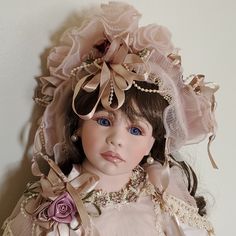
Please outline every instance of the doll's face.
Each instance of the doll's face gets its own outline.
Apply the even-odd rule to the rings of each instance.
[[[121,110],[110,112],[103,110],[95,113],[91,120],[83,121],[80,134],[84,151],[86,156],[85,162],[87,170],[94,171],[98,171],[108,175],[116,175],[130,173],[139,164],[143,157],[149,153],[155,140],[152,135],[152,126],[145,119],[139,118],[134,122],[131,122]]]

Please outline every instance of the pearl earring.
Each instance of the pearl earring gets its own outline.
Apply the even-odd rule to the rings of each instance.
[[[77,142],[78,140],[78,136],[75,134],[74,133],[71,137],[71,141],[73,142]]]
[[[74,131],[73,135],[71,135],[71,141],[73,142],[77,142],[80,136],[80,129],[78,129]]]
[[[152,165],[154,163],[154,159],[151,155],[150,153],[146,161],[148,163],[146,164]]]

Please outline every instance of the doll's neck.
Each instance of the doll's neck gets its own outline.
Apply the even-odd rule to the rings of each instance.
[[[106,192],[115,192],[120,190],[128,183],[130,178],[132,174],[132,172],[130,173],[121,174],[117,175],[109,175],[102,172],[90,165],[85,161],[82,165],[82,167],[83,171],[88,172],[89,172],[98,176],[99,177],[99,181],[96,187],[96,189],[101,189]]]

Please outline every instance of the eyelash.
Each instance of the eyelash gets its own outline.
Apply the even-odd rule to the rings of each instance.
[[[105,117],[98,117],[94,119],[96,120],[96,121],[99,125],[107,127],[111,125],[112,122],[110,121],[111,120]],[[136,136],[143,135],[144,133],[142,128],[138,126],[131,126],[129,129],[129,131],[131,134]],[[136,130],[135,133],[137,134],[135,134],[132,132],[130,131],[134,129]],[[106,121],[106,123],[103,123],[102,125],[102,121]],[[138,130],[138,134],[137,132]]]

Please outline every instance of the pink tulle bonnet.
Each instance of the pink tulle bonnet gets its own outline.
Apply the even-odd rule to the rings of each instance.
[[[186,144],[197,143],[201,141],[207,136],[214,137],[216,129],[216,123],[214,113],[214,104],[215,106],[214,94],[218,87],[204,82],[204,76],[200,75],[193,75],[190,82],[183,80],[182,69],[179,56],[175,54],[175,48],[171,41],[171,35],[167,28],[156,24],[139,27],[138,23],[141,16],[137,10],[128,4],[115,2],[110,3],[101,5],[101,11],[96,15],[89,19],[79,28],[76,27],[68,29],[62,36],[60,45],[53,48],[49,54],[47,63],[50,75],[41,77],[40,81],[42,85],[42,95],[49,100],[53,100],[47,105],[42,119],[41,128],[43,131],[45,143],[36,135],[34,152],[41,152],[44,146],[46,154],[53,156],[58,163],[63,157],[63,146],[65,142],[65,138],[62,130],[64,126],[65,119],[64,112],[66,106],[72,106],[67,102],[74,92],[72,89],[71,72],[74,68],[79,67],[90,55],[94,58],[99,58],[104,57],[93,46],[101,43],[106,40],[111,43],[118,39],[125,43],[129,50],[129,53],[136,54],[145,49],[150,52],[144,63],[148,69],[150,74],[157,75],[161,80],[159,87],[160,90],[167,91],[172,100],[164,112],[164,123],[167,141],[166,150],[168,154],[176,151]],[[139,64],[134,64],[137,74],[143,73],[143,65]],[[105,63],[112,63],[109,59]]]

